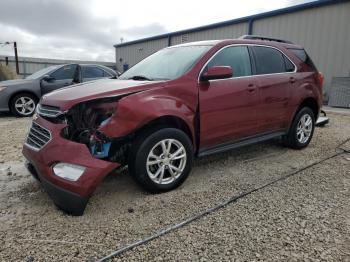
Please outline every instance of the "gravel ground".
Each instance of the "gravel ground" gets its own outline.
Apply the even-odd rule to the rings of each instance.
[[[30,120],[4,116],[0,117],[1,136],[0,141],[0,261],[93,261],[104,256],[117,249],[190,217],[231,197],[265,185],[310,164],[339,152],[336,148],[341,142],[350,137],[350,114],[329,114],[332,123],[328,126],[316,129],[314,138],[308,148],[298,151],[285,148],[276,140],[196,160],[192,174],[179,189],[164,194],[150,195],[141,190],[129,177],[127,170],[120,170],[108,176],[90,201],[83,217],[70,217],[56,208],[37,182],[33,180],[23,166],[23,158],[20,152],[21,144]],[[177,230],[124,253],[113,260],[119,261],[144,260],[232,260],[243,261],[272,260],[350,261],[350,154],[344,153],[255,192]],[[342,147],[350,151],[350,141]]]

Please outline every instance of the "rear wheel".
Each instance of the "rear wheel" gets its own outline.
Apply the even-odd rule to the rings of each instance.
[[[15,95],[11,100],[10,105],[10,109],[13,114],[19,117],[23,117],[30,116],[34,114],[37,102],[37,98],[34,95],[26,93],[22,93]]]
[[[131,152],[129,162],[129,171],[136,181],[146,190],[154,193],[168,191],[177,187],[183,183],[191,171],[193,160],[193,150],[191,141],[187,135],[179,129],[171,128],[164,128],[162,129],[145,132],[136,139]]]
[[[315,117],[313,112],[310,108],[306,107],[300,109],[296,115],[294,119],[291,127],[288,134],[284,138],[284,142],[286,146],[297,149],[301,149],[307,146],[310,142],[312,138],[314,132],[315,124]]]

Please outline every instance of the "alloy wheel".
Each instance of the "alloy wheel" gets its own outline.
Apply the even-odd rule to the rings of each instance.
[[[300,119],[297,126],[297,137],[298,141],[302,144],[306,143],[310,138],[312,131],[313,127],[313,123],[312,118],[309,114],[304,114]]]
[[[24,116],[28,116],[32,114],[35,110],[35,102],[32,98],[24,96],[20,97],[15,101],[15,108],[18,113]]]
[[[164,139],[157,143],[150,151],[147,158],[146,166],[148,175],[150,179],[154,182],[158,184],[169,184],[173,182],[179,178],[183,172],[185,168],[187,159],[187,153],[185,148],[182,143],[175,139]]]

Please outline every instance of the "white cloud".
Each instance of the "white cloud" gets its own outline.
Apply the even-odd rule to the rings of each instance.
[[[72,1],[46,0],[0,0],[1,10],[8,10],[0,15],[0,42],[9,41],[17,41],[19,46],[19,56],[25,56],[93,60],[114,61],[114,51],[113,44],[120,42],[121,37],[128,41],[159,34],[223,21],[306,2],[306,0],[247,0],[243,1],[219,0],[214,2],[182,0],[172,1],[149,0],[145,1],[130,0],[126,1],[106,0],[76,0]],[[12,55],[12,50],[8,47],[0,47],[0,54]]]

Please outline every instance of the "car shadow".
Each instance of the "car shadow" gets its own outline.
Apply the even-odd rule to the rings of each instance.
[[[202,169],[215,168],[216,165],[220,167],[229,161],[236,162],[250,162],[261,158],[265,158],[271,156],[271,153],[275,154],[281,154],[287,150],[282,144],[280,139],[277,138],[272,140],[263,142],[234,149],[228,151],[194,159],[193,170],[190,175],[194,173],[197,175],[196,169]],[[109,173],[96,190],[94,194],[94,199],[101,199],[105,197],[105,195],[111,195],[118,194],[118,199],[130,200],[130,196],[141,195],[147,195],[151,194],[146,191],[134,181],[128,171],[128,167],[123,167]],[[184,185],[190,181],[186,180]]]

